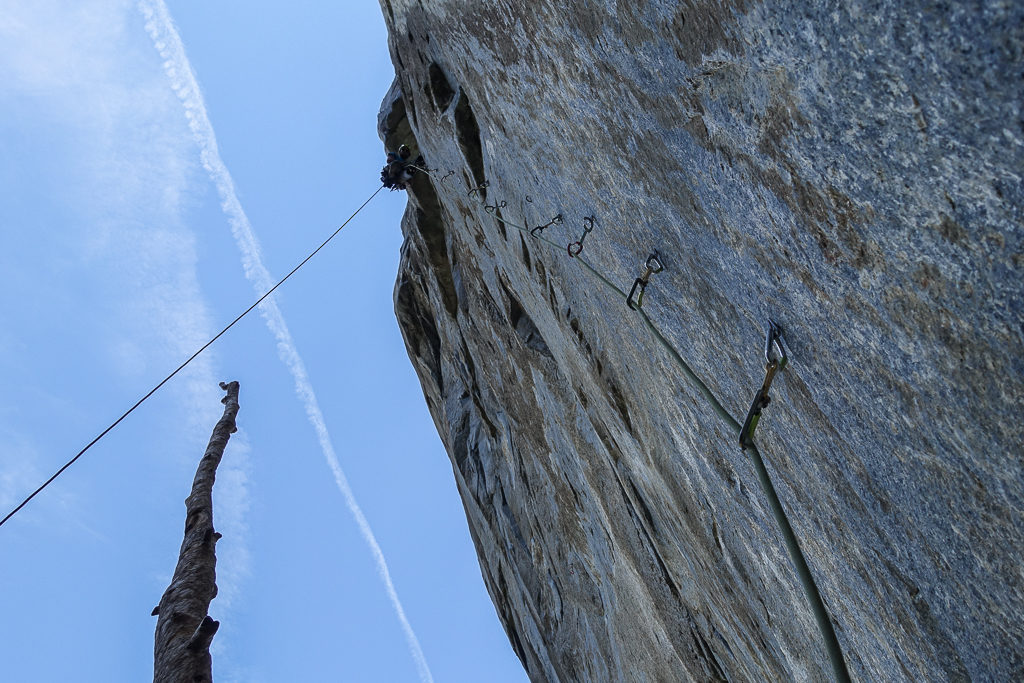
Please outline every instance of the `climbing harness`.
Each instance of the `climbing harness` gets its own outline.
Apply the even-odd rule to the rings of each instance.
[[[417,170],[421,170],[426,165],[421,154],[415,161],[408,161],[412,153],[406,145],[400,145],[398,152],[388,152],[387,161],[381,172],[381,181],[383,186],[388,188],[392,191],[407,189],[408,184]]]
[[[536,237],[545,230],[545,229],[554,225],[562,225],[563,221],[562,214],[559,213],[546,224],[536,226],[530,230],[530,234],[532,237]]]
[[[664,266],[661,261],[657,250],[654,250],[644,264],[645,270],[642,275],[635,280],[629,293],[626,297],[626,303],[631,310],[637,310],[642,308],[644,294],[650,278],[654,274],[660,273],[664,270]],[[634,295],[636,295],[635,305],[634,303]],[[638,287],[640,292],[637,294]]]
[[[584,247],[583,243],[586,236],[594,230],[595,216],[588,216],[583,218],[584,223],[583,234],[576,242],[572,242],[567,245],[567,251],[570,257],[576,258],[582,251]]]
[[[782,370],[787,365],[788,359],[781,327],[770,318],[765,341],[764,355],[766,360],[765,371],[765,378],[761,387],[756,394],[739,434],[739,442],[741,449],[746,450],[753,442],[753,434],[758,424],[762,411],[770,402],[769,389],[778,371]]]

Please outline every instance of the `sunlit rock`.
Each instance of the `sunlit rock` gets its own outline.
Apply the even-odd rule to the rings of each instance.
[[[792,362],[776,379],[756,437],[830,614],[851,675],[862,680],[1019,680],[1024,677],[1024,475],[1024,279],[1021,3],[821,3],[382,0],[397,78],[381,112],[380,131],[389,150],[406,143],[436,172],[414,176],[403,226],[405,241],[395,294],[397,316],[429,407],[449,454],[488,588],[516,653],[535,681],[826,680],[831,674],[823,646],[750,463],[727,427],[623,298],[565,252],[594,218],[581,255],[614,286],[628,291],[655,248],[666,266],[647,286],[643,311],[739,422],[764,377],[763,335],[768,316],[785,327]],[[565,222],[530,234],[560,213]]]

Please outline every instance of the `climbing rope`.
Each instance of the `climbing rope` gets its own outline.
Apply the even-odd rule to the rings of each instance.
[[[375,191],[323,242],[257,300],[220,331],[169,374],[61,467],[48,479],[35,490],[0,521],[0,527],[4,524],[29,503],[33,498],[47,487],[94,445],[163,386],[262,302],[309,261],[340,233],[343,228],[360,213],[365,206],[383,189],[383,185]]]
[[[817,586],[759,451],[753,441],[753,433],[762,410],[768,403],[768,390],[775,375],[788,361],[780,327],[771,320],[765,345],[766,377],[742,426],[724,407],[643,310],[643,296],[651,276],[664,270],[664,265],[656,249],[645,261],[643,274],[635,280],[629,294],[623,291],[580,255],[583,249],[583,240],[593,229],[594,217],[587,217],[583,237],[566,247],[570,257],[612,291],[624,298],[629,308],[638,314],[653,337],[667,352],[688,380],[708,402],[714,411],[739,436],[741,446],[748,454],[756,472],[759,483],[767,498],[787,551],[812,612],[829,658],[835,681],[846,683],[850,678],[838,640]],[[559,213],[546,225],[529,228],[503,218],[497,210],[508,206],[504,200],[492,205],[485,205],[485,210],[497,220],[560,250],[563,246],[546,238],[542,233],[549,226],[563,223]],[[468,191],[468,197],[482,197],[489,183],[485,182]]]
[[[407,167],[420,171],[440,182],[443,182],[455,174],[455,170],[450,170],[443,176],[436,176],[440,169],[430,169],[425,167],[425,165],[420,165],[413,163],[408,163]]]

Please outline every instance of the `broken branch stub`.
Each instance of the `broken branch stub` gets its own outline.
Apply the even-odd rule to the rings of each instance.
[[[231,434],[237,431],[235,421],[239,408],[238,398],[239,382],[220,383],[226,394],[222,401],[225,406],[223,415],[216,425],[206,450],[199,464],[190,494],[186,500],[186,518],[184,536],[173,577],[154,612],[158,616],[154,649],[154,683],[212,683],[212,663],[209,646],[220,624],[207,614],[211,601],[217,595],[215,546],[221,535],[214,530],[212,492],[217,468],[222,458]]]

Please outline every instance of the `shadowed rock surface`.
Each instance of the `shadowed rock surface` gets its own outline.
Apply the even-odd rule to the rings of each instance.
[[[513,647],[534,681],[823,680],[831,675],[823,646],[751,466],[738,444],[635,313],[564,250],[583,233],[583,216],[596,217],[582,254],[615,285],[628,291],[652,248],[662,255],[666,270],[651,279],[643,309],[730,413],[741,421],[765,373],[761,345],[767,316],[783,324],[792,353],[790,366],[777,377],[756,437],[832,619],[852,676],[866,680],[1019,680],[1024,678],[1024,519],[1024,323],[1022,59],[1024,12],[1020,3],[830,2],[669,2],[382,0],[397,77],[381,111],[380,131],[389,150],[406,143],[440,173],[415,176],[402,226],[405,240],[395,293],[396,311],[431,413],[449,453],[487,586]],[[558,214],[566,221],[542,232],[557,249],[495,219],[540,226]],[[501,209],[489,214],[466,190],[487,180],[486,202]]]

